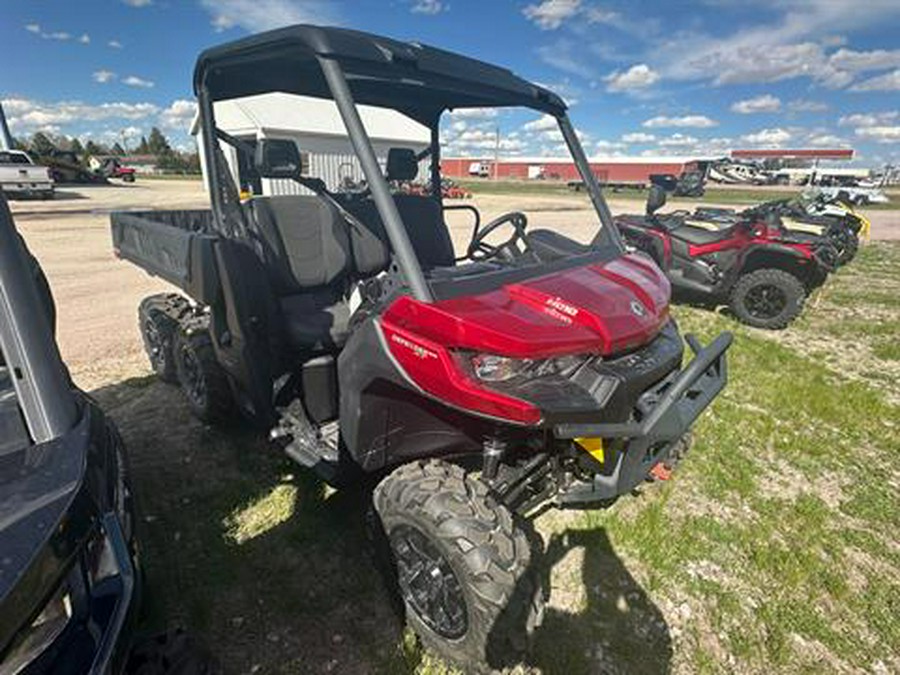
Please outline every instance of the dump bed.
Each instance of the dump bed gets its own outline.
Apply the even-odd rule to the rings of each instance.
[[[111,228],[114,251],[117,256],[132,263],[180,288],[201,304],[210,304],[217,289],[213,259],[213,245],[217,238],[212,232],[212,214],[210,210],[117,211],[111,214]]]

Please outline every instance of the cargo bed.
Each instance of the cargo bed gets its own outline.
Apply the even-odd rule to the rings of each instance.
[[[215,281],[214,244],[218,239],[212,227],[213,218],[211,210],[171,210],[115,212],[111,214],[111,229],[114,252],[120,258],[131,262],[153,275],[159,277],[180,288],[197,301],[204,304],[210,304],[218,290]]]

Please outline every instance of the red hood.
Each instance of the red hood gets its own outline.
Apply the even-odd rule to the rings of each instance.
[[[544,358],[557,355],[580,353],[613,354],[644,344],[656,334],[668,320],[669,282],[654,264],[642,256],[628,254],[606,263],[575,268],[510,285],[479,295],[446,300],[428,304],[406,297],[397,299],[382,317],[384,322],[449,348],[459,348],[523,358]]]

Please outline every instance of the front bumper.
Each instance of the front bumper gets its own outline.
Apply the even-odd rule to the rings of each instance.
[[[553,433],[557,439],[570,440],[581,438],[625,439],[624,451],[618,453],[614,466],[608,474],[595,474],[592,481],[578,480],[559,486],[555,499],[556,505],[562,507],[586,506],[592,503],[604,502],[630,492],[647,479],[652,469],[667,458],[674,445],[686,434],[697,418],[725,386],[727,379],[727,363],[725,354],[733,339],[732,333],[721,333],[709,346],[703,347],[692,334],[684,337],[696,356],[686,368],[669,376],[641,396],[636,407],[638,420],[625,423],[562,423],[554,426]]]

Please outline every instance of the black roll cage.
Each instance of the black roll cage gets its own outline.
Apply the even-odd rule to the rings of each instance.
[[[431,156],[430,178],[433,198],[441,202],[440,144],[439,123],[444,111],[468,107],[499,107],[522,106],[554,117],[600,219],[601,227],[591,246],[620,252],[624,249],[601,191],[566,111],[566,105],[556,94],[520,79],[508,71],[469,58],[413,43],[408,44],[355,31],[302,25],[271,31],[207,50],[199,57],[193,81],[198,100],[201,136],[214,224],[223,234],[233,231],[228,222],[225,186],[217,158],[219,138],[231,143],[234,139],[216,128],[214,101],[279,91],[334,100],[362,169],[400,269],[416,299],[429,303],[435,299],[417,258],[356,107],[358,102],[395,110],[430,128],[430,147],[423,156]]]

